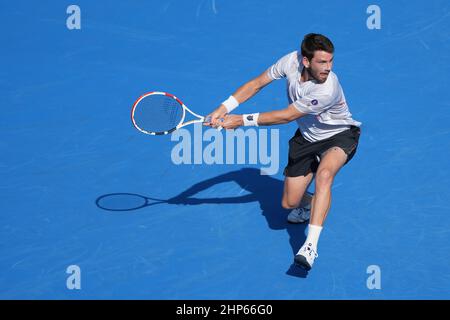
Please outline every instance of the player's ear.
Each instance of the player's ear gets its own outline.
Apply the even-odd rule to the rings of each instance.
[[[303,65],[307,68],[311,67],[310,66],[310,62],[307,57],[304,56],[302,59]]]

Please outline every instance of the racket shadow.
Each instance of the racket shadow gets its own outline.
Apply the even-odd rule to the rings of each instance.
[[[177,205],[225,204],[259,202],[262,214],[266,220],[268,227],[273,230],[286,230],[289,236],[289,242],[294,256],[305,240],[305,229],[308,224],[289,224],[286,219],[289,211],[281,208],[281,199],[284,185],[283,181],[267,175],[261,175],[259,169],[253,168],[246,168],[229,172],[197,183],[181,193],[169,199],[165,200],[150,198],[146,196],[130,193],[113,193],[100,196],[96,200],[96,205],[103,210],[114,211],[122,211],[127,212],[141,209],[161,203]],[[248,193],[242,196],[215,198],[196,198],[195,195],[216,185],[225,182],[235,182]],[[306,273],[292,265],[286,273],[289,275],[297,277],[306,277]]]
[[[122,212],[133,211],[161,203],[167,203],[167,201],[165,200],[150,198],[142,195],[130,193],[110,193],[98,197],[95,202],[97,207],[104,210],[114,212]]]

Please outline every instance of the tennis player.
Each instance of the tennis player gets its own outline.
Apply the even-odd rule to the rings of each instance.
[[[292,209],[287,218],[290,223],[301,223],[309,220],[307,239],[295,256],[294,262],[308,271],[318,256],[317,251],[318,240],[331,205],[331,188],[335,177],[339,170],[352,159],[355,154],[359,140],[361,123],[353,120],[337,75],[331,71],[333,63],[334,47],[331,41],[323,35],[311,33],[305,36],[301,44],[301,51],[294,51],[284,56],[260,75],[242,86],[209,115],[211,120],[204,124],[216,127],[221,126],[226,129],[232,129],[242,126],[264,126],[288,123],[295,120],[298,125],[298,129],[289,141],[288,163],[284,171],[285,179],[282,200],[282,207]],[[286,78],[289,104],[286,108],[269,112],[238,115],[230,114],[236,107],[249,99],[274,80]],[[311,200],[304,198],[305,192],[315,177],[315,192]]]

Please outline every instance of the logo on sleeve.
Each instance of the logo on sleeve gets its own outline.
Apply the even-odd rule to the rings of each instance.
[[[318,100],[315,99],[311,101],[312,106],[313,105],[317,105],[318,104]]]

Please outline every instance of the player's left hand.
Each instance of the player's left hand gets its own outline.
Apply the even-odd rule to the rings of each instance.
[[[226,129],[234,129],[238,127],[243,125],[243,120],[242,115],[233,115],[228,114],[224,117],[224,121],[221,124],[222,127]]]

